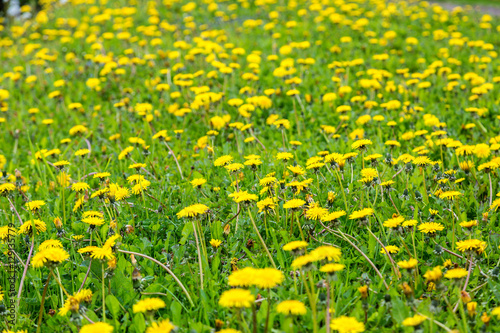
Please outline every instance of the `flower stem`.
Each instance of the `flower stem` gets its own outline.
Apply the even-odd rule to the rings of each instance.
[[[426,185],[425,176],[425,169],[423,167],[421,168],[423,183],[425,196],[426,198],[426,203],[430,202],[429,201],[429,198]]]
[[[183,173],[179,163],[175,154],[170,147],[166,141],[163,141],[165,145],[169,151],[170,153],[173,157],[178,169],[181,179],[184,180]]]
[[[397,279],[399,280],[401,275],[390,253],[385,246],[376,235],[372,232],[370,228],[366,228],[369,232],[382,247],[386,253],[390,260],[390,262]]]
[[[261,243],[265,250],[274,268],[276,269],[276,266],[272,257],[262,237],[259,232],[252,215],[250,209],[250,207],[248,207],[248,213],[254,228],[259,238]]]
[[[51,270],[46,281],[43,292],[41,301],[39,313],[37,327],[37,331],[35,332],[39,333],[41,328],[41,324],[43,316],[44,310],[44,304],[47,291],[50,279],[52,275],[52,270]]]
[[[308,296],[311,308],[312,313],[313,325],[313,330],[315,333],[317,332],[316,313],[316,306],[315,301],[313,297],[312,291],[309,287],[305,279],[305,272],[303,271],[302,270],[300,275],[302,278],[304,287],[306,288],[306,292]],[[310,274],[308,278],[311,278]]]
[[[103,322],[106,322],[105,305],[105,271],[104,262],[102,262],[102,304],[103,302],[102,308],[103,318]]]
[[[299,220],[299,216],[298,215],[300,214],[296,214],[297,223],[301,236],[303,241],[305,241],[305,239],[301,225]]]
[[[191,305],[191,306],[195,306],[190,295],[186,288],[173,272],[166,266],[159,261],[151,257],[144,254],[135,252],[118,249],[117,251],[122,253],[131,254],[145,258],[150,260],[154,262],[160,266],[168,272],[173,278],[181,288],[187,297]]]
[[[203,279],[203,272],[202,263],[201,254],[198,237],[196,229],[196,226],[193,220],[192,223],[195,238],[197,249],[198,254],[198,258],[200,274],[200,286],[201,290],[204,290],[203,284],[204,286]]]
[[[337,167],[336,169],[335,167],[335,172],[339,183],[340,189],[341,187],[344,202],[345,206],[346,214],[348,211],[348,207],[346,198],[344,190],[342,183],[342,182],[338,173]]]
[[[30,262],[33,252],[35,239],[34,241],[34,231],[33,234],[31,246],[26,262],[21,279],[19,286],[19,290],[17,296],[17,301],[16,308],[19,308],[23,287],[25,278],[26,278],[27,271],[29,267]]]
[[[330,284],[327,280],[326,285],[326,298],[327,296],[326,309],[325,319],[326,325],[326,332],[329,333],[330,333],[331,329],[329,324],[330,322],[330,306],[331,308],[330,301]],[[333,303],[333,300],[332,301]]]
[[[339,228],[338,232],[340,233],[340,236],[335,233],[332,232],[332,234],[338,237],[342,238],[346,241],[360,253],[368,262],[372,267],[383,282],[387,290],[389,290],[389,287],[380,271],[378,269],[374,264],[363,251],[352,242],[346,236]],[[320,224],[326,229],[330,231],[324,224],[320,221]]]
[[[267,288],[267,292],[268,296],[267,301],[267,307],[266,318],[265,322],[264,333],[266,333],[268,332],[269,320],[270,313],[271,301],[271,295],[270,290],[271,289]]]
[[[490,193],[489,202],[489,206],[491,206],[492,205],[493,191],[491,175],[490,171],[488,174],[489,181]]]

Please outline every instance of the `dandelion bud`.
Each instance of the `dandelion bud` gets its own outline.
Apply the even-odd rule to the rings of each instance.
[[[133,254],[129,257],[131,257],[131,262],[134,267],[138,266],[137,265],[137,260],[136,260],[134,255]]]
[[[468,293],[465,291],[461,291],[461,299],[463,303],[469,303],[471,301],[471,297],[470,297],[469,293]]]
[[[467,303],[467,311],[469,316],[472,317],[476,315],[477,303],[478,302],[471,302]]]
[[[125,227],[125,231],[127,234],[131,234],[134,233],[135,229],[134,227],[130,225],[126,225]]]
[[[134,268],[132,275],[133,288],[136,290],[140,290],[142,287],[142,282],[141,284],[142,277],[138,269],[136,268]]]
[[[62,228],[63,225],[62,221],[59,217],[55,217],[57,218],[54,218],[53,222],[55,226],[58,230]]]
[[[216,319],[215,322],[215,327],[216,331],[218,331],[223,327],[224,323],[222,320],[218,319]]]
[[[331,191],[329,192],[328,193],[328,201],[329,203],[333,203],[333,201],[334,201],[336,197],[336,193]]]
[[[359,287],[358,290],[362,299],[364,300],[365,299],[368,297],[368,292],[369,290],[367,285],[366,285]]]
[[[384,163],[386,163],[388,165],[392,165],[393,160],[391,154],[388,153],[386,156],[385,161],[384,159]]]
[[[407,163],[405,165],[405,172],[407,173],[411,173],[413,170],[413,166],[411,162]]]
[[[224,227],[224,231],[223,231],[226,236],[229,235],[230,231],[230,225],[228,224]]]
[[[436,244],[435,246],[434,253],[439,256],[441,256],[444,252],[444,251],[440,245]]]
[[[404,282],[401,286],[402,290],[406,297],[410,297],[413,293],[413,292],[412,288],[407,284],[409,283]]]
[[[489,221],[488,220],[488,212],[484,212],[482,215],[482,220],[485,222]]]
[[[437,313],[440,311],[440,302],[437,300],[432,300],[430,306],[430,310],[431,312],[436,314]]]
[[[116,269],[117,265],[117,260],[115,256],[114,258],[108,261],[107,263],[108,269],[112,270]]]
[[[486,312],[484,312],[481,317],[481,321],[486,325],[488,325],[491,319],[490,315],[489,317]]]

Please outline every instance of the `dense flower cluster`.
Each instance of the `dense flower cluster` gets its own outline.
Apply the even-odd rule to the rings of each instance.
[[[310,332],[485,331],[500,331],[499,274],[500,141],[499,72],[500,19],[459,7],[450,11],[424,1],[354,0],[159,1],[41,0],[36,6],[22,5],[20,15],[0,20],[0,123],[2,139],[0,146],[0,260],[17,269],[16,298],[7,291],[12,282],[6,269],[1,274],[0,310],[15,304],[17,320],[11,325],[4,311],[0,315],[7,331],[94,332]]]

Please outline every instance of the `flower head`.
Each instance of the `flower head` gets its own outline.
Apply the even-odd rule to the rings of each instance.
[[[28,202],[24,205],[26,206],[28,210],[33,211],[33,212],[36,211],[41,207],[45,205],[45,201],[41,200],[36,200]]]
[[[33,223],[34,225],[38,235],[40,232],[44,232],[47,230],[45,222],[44,222],[40,220],[36,219],[34,220],[29,220],[25,222],[21,225],[19,229],[18,234],[21,234],[30,235],[32,231]]]
[[[460,279],[466,276],[467,276],[468,273],[466,269],[460,268],[449,269],[445,274],[444,277],[448,279]]]
[[[36,253],[32,258],[31,263],[34,268],[40,268],[44,266],[53,267],[61,263],[69,258],[69,254],[63,249],[58,247],[50,247]]]
[[[366,147],[373,144],[371,140],[365,139],[361,139],[356,141],[351,145],[352,150],[353,149],[356,149],[361,150],[366,149]]]
[[[416,315],[412,317],[409,317],[404,320],[403,321],[403,326],[408,326],[413,327],[418,326],[424,322],[427,318],[427,317],[420,315]]]
[[[175,326],[171,323],[169,319],[164,319],[163,321],[157,322],[152,323],[146,330],[146,333],[168,333],[172,332],[175,328]]]
[[[165,307],[166,305],[164,301],[162,299],[158,298],[147,298],[137,302],[137,303],[133,305],[133,312],[136,313],[143,313],[158,310]]]
[[[112,333],[114,329],[111,325],[106,323],[100,322],[96,322],[96,323],[85,325],[80,329],[79,333]]]
[[[278,313],[286,315],[302,315],[306,314],[307,310],[305,306],[302,302],[295,300],[286,300],[278,304],[276,309]]]
[[[176,214],[178,218],[185,218],[183,217],[190,218],[197,217],[197,216],[205,214],[209,209],[206,205],[200,204],[193,204],[183,209]]]
[[[479,254],[483,253],[487,246],[487,244],[485,241],[481,241],[476,239],[471,239],[467,240],[461,241],[456,242],[457,249],[461,252],[474,252],[478,254]]]
[[[423,233],[429,234],[433,234],[437,232],[435,231],[440,231],[444,229],[444,227],[442,224],[434,222],[424,222],[426,223],[422,223],[418,226],[418,230],[422,232]]]
[[[292,200],[288,200],[283,206],[283,208],[288,209],[297,209],[301,207],[306,203],[304,200],[298,199],[290,199]]]
[[[401,261],[397,263],[399,267],[405,269],[409,270],[414,268],[417,266],[418,262],[416,259],[412,258],[406,261]]]
[[[368,216],[373,215],[374,211],[372,208],[366,208],[356,211],[354,211],[349,217],[349,219],[360,219],[365,218]]]
[[[219,305],[224,307],[235,308],[246,308],[250,307],[253,302],[254,302],[255,298],[250,291],[245,289],[235,288],[236,289],[231,289],[224,292],[221,296],[219,300]]]
[[[330,328],[339,332],[340,333],[360,333],[365,331],[365,326],[362,322],[358,322],[356,318],[353,317],[341,316],[340,317],[332,319],[330,324]]]

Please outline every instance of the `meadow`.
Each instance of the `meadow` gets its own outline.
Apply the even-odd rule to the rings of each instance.
[[[312,332],[317,333],[404,332],[500,332],[500,186],[499,37],[500,21],[497,17],[461,9],[447,11],[435,4],[417,1],[351,0],[209,0],[197,1],[92,0],[42,1],[42,9],[22,6],[23,18],[0,18],[0,294],[0,328],[3,332],[162,333]]]

